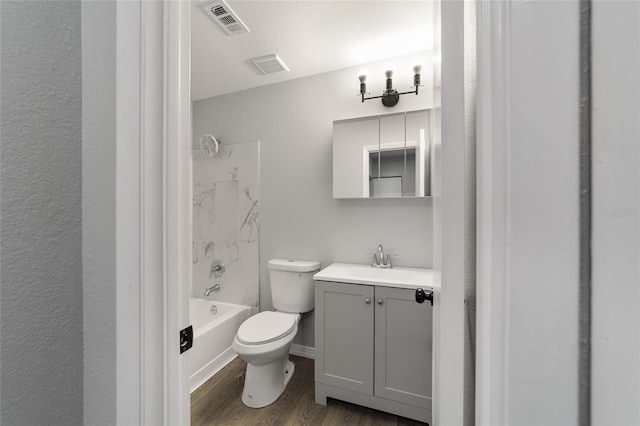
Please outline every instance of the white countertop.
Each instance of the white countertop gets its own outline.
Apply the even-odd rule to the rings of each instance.
[[[346,283],[376,285],[380,286],[415,289],[418,288],[428,289],[432,289],[433,285],[433,269],[411,268],[395,267],[391,269],[373,268],[369,265],[338,263],[334,263],[320,271],[313,276],[313,280],[320,281],[341,282]]]

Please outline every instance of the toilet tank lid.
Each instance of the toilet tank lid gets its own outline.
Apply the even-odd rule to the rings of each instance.
[[[316,271],[320,269],[320,262],[314,261],[302,261],[296,260],[276,259],[272,259],[268,261],[268,268],[272,270],[277,270],[299,272],[312,272]]]

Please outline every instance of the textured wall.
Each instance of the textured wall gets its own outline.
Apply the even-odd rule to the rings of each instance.
[[[82,146],[80,1],[53,1],[41,2],[1,1],[0,5],[1,108],[0,234],[1,302],[0,424],[81,424],[83,420],[82,244],[81,184]]]
[[[116,18],[116,3],[109,1],[90,1],[82,3],[83,129],[83,157],[82,161],[83,203],[83,233],[82,237],[84,293],[83,303],[84,333],[84,423],[88,425],[116,425],[116,331],[115,234],[115,161],[116,151],[115,134],[116,42],[115,38]]]
[[[383,243],[386,252],[399,255],[393,260],[397,266],[432,267],[432,228],[431,201],[424,199],[363,199],[335,200],[332,195],[332,128],[334,120],[428,108],[433,105],[430,68],[430,52],[395,59],[397,76],[394,80],[396,87],[406,87],[411,84],[411,68],[418,60],[425,64],[423,80],[426,85],[419,96],[403,95],[395,108],[385,108],[378,99],[360,103],[356,67],[207,99],[193,103],[193,137],[196,142],[202,134],[212,133],[229,144],[259,140],[261,144],[260,173],[260,305],[262,310],[272,308],[267,261],[272,258],[285,258],[320,261],[324,267],[335,261],[367,263],[379,243]],[[371,93],[382,92],[384,84],[384,62],[369,64]],[[313,314],[305,315],[296,343],[314,347]]]

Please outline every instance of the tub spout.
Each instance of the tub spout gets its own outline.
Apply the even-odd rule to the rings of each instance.
[[[218,284],[216,284],[213,286],[205,289],[204,296],[209,296],[211,292],[218,291],[220,290],[220,285]]]

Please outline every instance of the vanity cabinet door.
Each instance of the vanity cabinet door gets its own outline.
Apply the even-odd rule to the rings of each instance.
[[[387,399],[425,408],[431,408],[432,358],[432,308],[429,303],[418,304],[415,300],[415,290],[383,287],[375,287],[375,395]]]
[[[374,287],[363,285],[327,282],[317,282],[315,289],[315,312],[316,348],[315,381],[340,388],[370,395],[373,395],[374,311]]]

